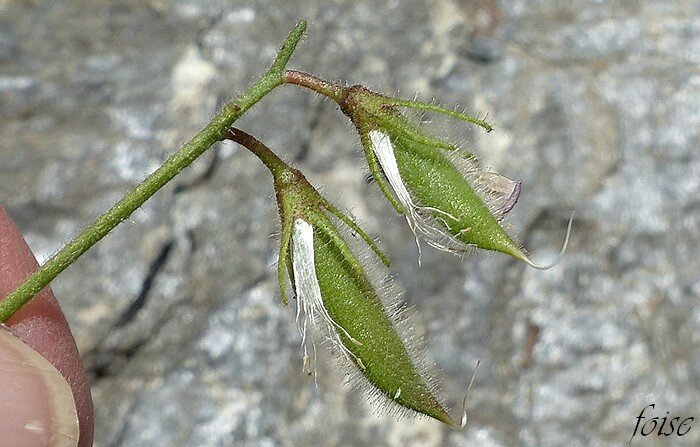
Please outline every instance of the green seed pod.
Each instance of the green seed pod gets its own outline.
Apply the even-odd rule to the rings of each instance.
[[[434,388],[421,372],[414,355],[410,354],[397,327],[401,319],[400,312],[388,310],[386,297],[381,298],[376,287],[368,277],[357,258],[326,215],[312,212],[306,219],[300,217],[295,221],[292,239],[292,263],[298,310],[297,315],[306,316],[299,324],[304,339],[308,321],[323,326],[332,346],[345,355],[356,367],[375,391],[373,397],[383,396],[376,402],[392,402],[402,407],[433,417],[453,427],[457,425],[436,398]]]
[[[426,144],[401,136],[392,137],[377,130],[371,130],[368,136],[372,151],[382,167],[382,171],[404,209],[409,223],[414,231],[425,238],[432,245],[446,250],[461,252],[470,246],[507,253],[516,257],[523,256],[522,251],[516,242],[510,237],[499,223],[499,219],[514,205],[519,193],[519,183],[500,177],[502,183],[510,183],[511,187],[506,189],[506,194],[498,197],[490,205],[472,184],[484,182],[482,173],[475,169],[472,173],[472,183],[442,151]]]
[[[355,222],[332,205],[315,190],[300,172],[289,167],[261,143],[239,130],[232,130],[229,138],[242,144],[261,158],[273,174],[282,226],[278,272],[283,299],[286,303],[286,275],[290,277],[296,297],[296,316],[304,352],[303,368],[312,371],[315,361],[316,339],[321,339],[349,362],[353,372],[348,376],[360,379],[355,383],[368,391],[373,404],[399,413],[408,410],[432,417],[455,428],[463,427],[466,420],[464,413],[460,425],[454,421],[436,397],[436,388],[420,359],[425,357],[416,352],[404,313],[388,280],[378,281],[372,279],[368,272],[382,268],[377,265],[367,267],[369,260],[361,259],[346,241],[334,220],[346,225],[363,239],[385,265],[389,262],[369,236],[364,233]]]
[[[557,259],[548,265],[535,264],[516,241],[509,235],[501,224],[502,219],[514,206],[520,194],[520,183],[479,167],[475,155],[462,153],[454,146],[425,133],[396,110],[399,106],[435,111],[475,123],[491,131],[490,126],[482,120],[427,104],[393,99],[377,94],[356,85],[344,90],[345,95],[340,102],[341,108],[352,120],[360,134],[370,169],[381,189],[397,210],[405,215],[410,227],[415,234],[437,248],[456,253],[464,253],[476,248],[501,252],[517,258],[538,269],[547,269],[554,265],[562,255],[567,245],[571,224],[570,220],[564,244]]]

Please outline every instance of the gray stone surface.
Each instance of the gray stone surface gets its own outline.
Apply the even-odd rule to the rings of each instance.
[[[396,2],[138,1],[0,1],[0,201],[16,219],[39,258],[45,259],[198,130],[221,104],[249,85],[264,69],[295,19],[307,17],[311,28],[290,65],[394,94],[432,99],[492,117],[498,129],[489,135],[435,117],[433,124],[440,133],[475,149],[499,172],[524,181],[524,193],[509,223],[538,260],[554,255],[571,208],[577,211],[570,250],[559,266],[542,273],[499,255],[481,254],[462,260],[424,247],[422,268],[408,228],[364,178],[365,170],[354,133],[336,107],[292,86],[273,93],[238,123],[301,167],[338,204],[351,208],[392,257],[397,280],[417,312],[416,329],[427,336],[427,348],[441,372],[447,402],[457,407],[476,358],[483,362],[468,403],[470,423],[464,432],[454,432],[433,421],[376,415],[359,395],[341,386],[341,370],[322,364],[318,384],[301,372],[301,353],[292,308],[279,305],[275,275],[277,219],[269,176],[252,156],[228,144],[205,155],[52,284],[74,331],[93,383],[97,445],[221,445],[552,446],[621,445],[628,441],[641,408],[655,402],[659,413],[700,417],[700,69],[700,7],[695,1],[412,1]],[[699,445],[700,419],[684,438],[634,438],[639,445]]]

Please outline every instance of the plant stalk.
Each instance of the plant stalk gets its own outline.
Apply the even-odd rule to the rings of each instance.
[[[234,100],[230,102],[196,135],[180,149],[166,160],[161,166],[93,222],[74,239],[57,252],[23,283],[0,302],[0,322],[5,322],[18,310],[91,247],[105,236],[115,227],[127,218],[157,191],[215,143],[224,139],[230,126],[255,104],[276,87],[283,83],[283,74],[288,61],[306,29],[307,22],[301,19],[290,32],[270,68],[259,81]]]
[[[286,70],[283,74],[283,83],[292,84],[304,87],[328,97],[338,102],[342,100],[344,88],[341,85],[329,82],[318,77],[307,73],[295,70]]]

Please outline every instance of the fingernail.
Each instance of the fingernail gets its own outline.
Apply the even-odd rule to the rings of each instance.
[[[73,397],[69,384],[51,363],[25,343],[12,335],[5,326],[0,325],[0,431],[3,445],[24,446],[48,446],[57,447],[78,446],[78,420]]]

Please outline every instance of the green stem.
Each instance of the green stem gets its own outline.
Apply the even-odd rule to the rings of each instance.
[[[283,83],[283,73],[287,63],[306,28],[307,22],[302,20],[292,29],[267,73],[255,84],[233,101],[229,103],[196,135],[178,151],[167,159],[160,167],[97,219],[79,235],[49,259],[23,283],[0,302],[0,322],[5,322],[19,309],[92,246],[128,217],[157,191],[215,143],[224,139],[229,127],[256,103],[272,90]]]

